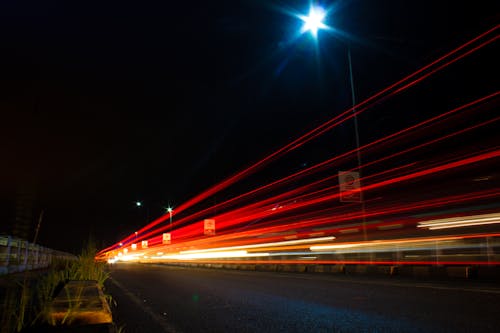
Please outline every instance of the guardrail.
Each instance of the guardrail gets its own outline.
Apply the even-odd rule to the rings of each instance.
[[[6,235],[0,235],[0,275],[3,275],[37,269],[46,268],[56,259],[66,259],[73,260],[78,258],[76,256],[65,252],[55,250],[38,245],[25,240]]]

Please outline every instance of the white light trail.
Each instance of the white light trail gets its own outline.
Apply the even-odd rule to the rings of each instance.
[[[216,252],[220,251],[246,249],[266,247],[276,247],[292,245],[303,244],[328,241],[335,239],[334,235],[327,237],[323,237],[306,239],[285,241],[280,242],[264,243],[238,246],[207,249],[199,250],[195,250],[181,251],[180,254],[202,253],[207,252]]]
[[[250,253],[250,254],[246,251],[219,251],[215,252],[195,253],[187,253],[172,255],[166,255],[157,257],[153,257],[153,259],[181,260],[207,259],[235,258],[246,257],[260,257],[269,256],[269,253]]]
[[[428,228],[429,230],[433,230],[453,228],[472,226],[486,225],[491,224],[496,224],[500,223],[500,213],[491,213],[493,214],[488,214],[469,216],[457,217],[419,222],[418,225],[419,228]]]

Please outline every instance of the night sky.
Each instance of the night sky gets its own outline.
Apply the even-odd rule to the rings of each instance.
[[[356,97],[360,101],[497,24],[499,10],[494,1],[323,1],[322,5],[330,10],[326,23],[336,29],[335,33],[319,31],[317,44],[307,35],[298,35],[302,22],[290,13],[307,13],[310,1],[183,1],[179,2],[111,1],[6,1],[0,3],[0,70],[1,232],[9,233],[15,221],[20,190],[33,194],[26,204],[31,212],[31,239],[40,213],[44,211],[38,242],[58,250],[77,251],[90,236],[101,246],[111,245],[164,212],[163,207],[179,205],[205,189],[266,156],[290,141],[348,108],[351,104],[346,49],[351,46]],[[322,160],[326,151],[337,153],[354,144],[351,126],[337,131],[337,144],[329,147],[328,136],[303,155],[287,161],[290,170]],[[360,120],[361,140],[369,141],[401,121],[412,117],[412,109],[395,107],[382,117],[372,115]],[[267,182],[281,172],[279,164],[261,175],[260,181]],[[229,196],[244,189],[244,185],[225,195]],[[445,91],[455,94],[451,81]],[[136,199],[143,202],[141,209],[135,206]]]

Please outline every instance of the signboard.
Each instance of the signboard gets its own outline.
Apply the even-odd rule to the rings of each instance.
[[[215,235],[215,220],[213,219],[205,219],[204,222],[204,235]]]
[[[339,180],[340,202],[361,202],[362,198],[361,197],[361,193],[359,177],[359,172],[349,171],[339,171],[338,176]]]
[[[148,242],[147,240],[143,240],[141,243],[141,247],[144,248],[148,248]]]
[[[163,233],[162,243],[165,244],[170,244],[171,242],[171,234],[169,233]]]

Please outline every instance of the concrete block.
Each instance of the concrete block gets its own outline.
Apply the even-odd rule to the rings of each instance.
[[[306,265],[296,265],[296,272],[302,272],[300,273],[306,272]]]
[[[255,265],[256,268],[255,269],[259,271],[276,271],[277,269],[277,265],[275,264],[258,264],[260,265]]]
[[[345,265],[334,265],[330,267],[330,272],[332,273],[341,274],[345,274]]]
[[[390,266],[389,269],[389,275],[393,276],[395,275],[399,275],[400,269],[400,267],[398,266]]]
[[[277,266],[279,265],[274,264],[270,264],[268,265],[264,265],[266,266],[266,270],[269,271],[277,271]]]
[[[330,270],[329,269],[327,266],[328,265],[320,265],[312,264],[306,266],[306,271],[312,273],[324,273]]]
[[[296,270],[295,266],[294,265],[286,264],[284,265],[280,265],[279,267],[280,271],[287,272],[295,272]]]
[[[375,275],[395,275],[395,272],[397,272],[397,267],[395,266],[390,266],[385,265],[381,266],[375,266],[371,269]]]
[[[446,267],[446,269],[447,277],[458,278],[469,278],[470,273],[471,271],[471,267],[469,266],[453,266],[449,267]]]
[[[367,265],[346,265],[345,269],[345,273],[348,274],[366,274],[368,271]]]
[[[72,281],[68,282],[55,298],[50,306],[49,315],[49,322],[54,325],[78,325],[101,324],[112,323],[112,318],[111,311],[102,291],[96,281],[83,280],[81,281]]]
[[[327,272],[327,270],[329,267],[325,265],[313,265],[314,267],[314,272],[319,273],[323,273]]]

